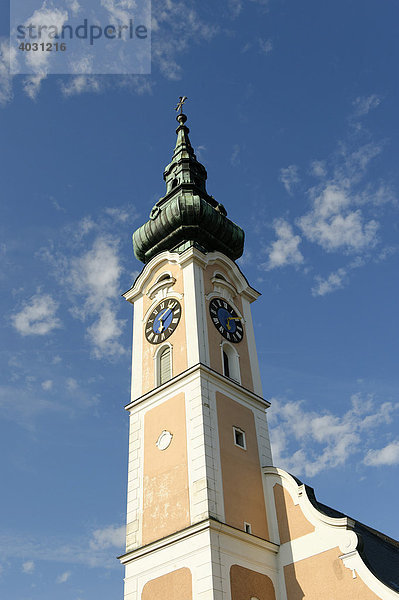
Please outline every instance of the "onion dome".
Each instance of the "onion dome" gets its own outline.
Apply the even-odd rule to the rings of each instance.
[[[193,244],[204,252],[220,251],[233,260],[237,259],[243,254],[244,240],[244,231],[227,217],[227,213],[223,205],[218,202],[206,192],[207,173],[205,167],[197,160],[189,138],[189,129],[185,124],[188,118],[182,113],[182,104],[186,98],[181,98],[178,108],[181,112],[177,116],[178,126],[176,130],[177,140],[171,163],[166,167],[163,175],[166,185],[166,195],[155,204],[146,223],[133,233],[133,245],[135,256],[144,263],[148,263],[155,255],[165,250],[181,252]]]

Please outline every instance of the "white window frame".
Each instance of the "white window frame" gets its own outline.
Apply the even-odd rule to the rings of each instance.
[[[173,345],[168,342],[164,342],[156,351],[154,355],[154,367],[155,383],[155,387],[159,387],[161,385],[160,380],[160,356],[162,352],[166,347],[170,347],[170,356],[171,380],[173,377]],[[163,385],[169,382],[165,382]]]
[[[245,431],[238,427],[234,426],[233,427],[233,437],[234,445],[239,448],[243,450],[247,450],[246,439]],[[242,434],[243,438],[244,445],[243,446],[237,443],[236,440],[236,433],[238,433]]]
[[[235,347],[227,341],[223,341],[221,344],[221,350],[222,370],[223,374],[227,377],[225,373],[224,366],[224,361],[223,352],[225,352],[229,361],[229,369],[230,373],[228,378],[240,384],[241,384],[240,363],[240,357]]]
[[[252,532],[252,527],[250,523],[244,521],[244,531],[247,533],[251,534]]]

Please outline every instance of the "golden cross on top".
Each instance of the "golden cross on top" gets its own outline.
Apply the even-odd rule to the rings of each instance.
[[[180,100],[179,100],[178,104],[175,109],[176,111],[180,110],[180,114],[182,114],[184,104],[187,99],[187,97],[185,96],[179,96]]]

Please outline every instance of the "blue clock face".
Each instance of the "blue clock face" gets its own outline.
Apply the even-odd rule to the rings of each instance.
[[[222,299],[215,298],[211,300],[209,307],[211,319],[214,325],[221,335],[226,339],[234,343],[237,343],[241,341],[243,337],[243,328],[242,321],[235,310],[229,303]]]
[[[162,342],[171,336],[180,321],[181,313],[181,305],[177,300],[170,298],[159,303],[154,309],[148,319],[145,328],[146,339],[153,344],[157,344]]]

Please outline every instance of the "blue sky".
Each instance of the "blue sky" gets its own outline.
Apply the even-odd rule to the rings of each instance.
[[[265,397],[271,400],[270,423],[275,461],[315,488],[318,499],[392,536],[399,537],[397,509],[399,451],[398,346],[398,96],[397,3],[390,0],[283,1],[229,0],[194,2],[153,2],[152,75],[143,76],[8,76],[7,67],[8,10],[1,5],[2,58],[0,63],[1,179],[1,322],[0,443],[2,462],[0,557],[0,595],[8,600],[99,600],[122,597],[122,570],[114,557],[122,551],[126,493],[127,417],[123,409],[129,398],[132,307],[119,296],[130,286],[141,267],[132,254],[131,232],[147,219],[152,205],[164,194],[163,169],[170,159],[175,141],[175,103],[185,93],[192,142],[208,171],[208,190],[246,231],[246,249],[239,266],[262,295],[253,309]]]

